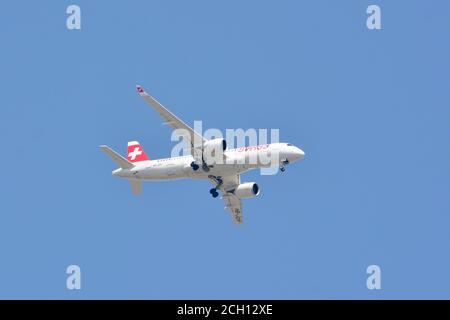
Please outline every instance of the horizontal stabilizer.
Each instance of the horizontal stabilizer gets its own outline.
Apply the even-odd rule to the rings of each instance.
[[[132,168],[134,165],[132,163],[122,156],[107,146],[105,145],[103,145],[99,147],[104,153],[111,157],[112,160],[118,164],[120,168],[125,169]]]

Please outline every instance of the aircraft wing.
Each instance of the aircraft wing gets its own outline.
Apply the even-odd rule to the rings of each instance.
[[[242,203],[240,198],[239,198],[231,192],[240,184],[240,175],[232,175],[234,176],[222,177],[221,178],[223,182],[219,189],[220,189],[226,207],[225,208],[229,210],[232,216],[234,224],[242,224],[243,222]],[[210,180],[217,186],[217,181],[213,178]]]
[[[207,142],[207,139],[204,139],[202,135],[196,132],[189,126],[162,105],[154,98],[145,91],[144,88],[138,85],[137,88],[139,94],[151,107],[157,111],[164,120],[165,124],[169,124],[173,129],[183,129],[180,132],[183,139],[190,148],[192,156],[196,159],[201,159],[201,149],[203,142]]]

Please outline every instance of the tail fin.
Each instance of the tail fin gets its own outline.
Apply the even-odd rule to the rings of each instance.
[[[132,163],[149,160],[148,156],[147,156],[142,147],[141,147],[139,142],[135,141],[132,141],[128,142],[128,148],[127,152],[128,156],[128,161]]]
[[[113,150],[107,146],[105,145],[101,145],[100,148],[104,153],[111,157],[111,159],[115,162],[123,169],[127,169],[133,167],[134,165],[129,161]]]

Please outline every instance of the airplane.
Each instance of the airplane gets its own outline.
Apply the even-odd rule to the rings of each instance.
[[[213,187],[209,192],[213,198],[217,198],[220,190],[225,204],[225,209],[228,209],[235,224],[243,224],[242,199],[258,196],[260,192],[259,186],[254,182],[242,183],[240,177],[242,173],[259,168],[273,166],[273,163],[262,163],[259,159],[263,156],[267,157],[272,154],[276,154],[276,164],[283,173],[287,165],[304,158],[305,154],[301,149],[289,143],[274,143],[248,147],[243,147],[232,149],[227,149],[226,140],[221,138],[208,140],[195,131],[146,92],[143,87],[138,85],[137,90],[139,94],[152,108],[158,112],[165,122],[175,129],[180,130],[183,141],[187,144],[190,151],[190,155],[153,160],[151,161],[138,141],[128,141],[127,159],[106,145],[101,145],[100,149],[112,159],[120,167],[112,171],[112,175],[128,179],[131,184],[133,194],[140,195],[143,181],[152,181],[173,180],[186,178],[211,180]],[[210,153],[226,161],[209,162]],[[213,152],[209,153],[205,151],[212,148]],[[249,159],[257,159],[257,161],[249,161]]]

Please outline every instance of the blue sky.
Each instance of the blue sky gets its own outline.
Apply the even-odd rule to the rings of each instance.
[[[1,68],[0,142],[2,146],[1,223],[0,298],[209,298],[368,298],[450,298],[450,186],[450,135],[449,46],[450,26],[448,1],[119,1],[76,1],[12,1],[3,3],[0,14]],[[104,143],[124,153],[129,140],[140,140],[150,158],[167,157],[174,144],[170,141],[170,131],[136,93],[135,84],[142,84],[148,91],[188,123],[201,119],[208,128],[279,128],[281,140],[294,143],[307,152],[305,160],[289,167],[285,174],[261,177],[258,171],[244,175],[242,181],[257,181],[263,191],[258,199],[244,200],[245,225],[235,227],[220,200],[209,197],[209,181],[187,181],[144,184],[142,197],[133,197],[128,183],[110,175],[115,166],[97,147]],[[82,291],[67,291],[65,268],[73,263],[82,267]],[[82,8],[82,30],[66,30],[66,6],[75,3]],[[378,4],[382,11],[382,30],[370,31],[366,28],[367,5]],[[378,264],[382,271],[382,290],[366,289],[366,266]]]

